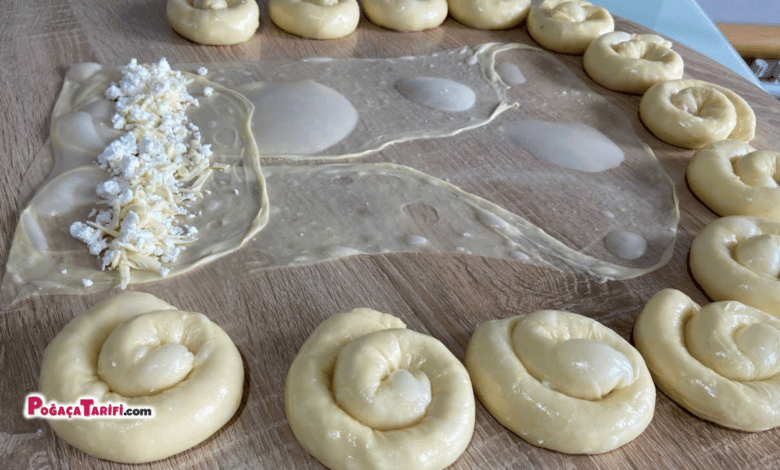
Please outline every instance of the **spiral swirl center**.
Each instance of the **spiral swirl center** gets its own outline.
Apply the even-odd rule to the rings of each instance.
[[[416,353],[416,347],[411,337],[417,334],[408,330],[389,329],[375,332],[351,341],[344,346],[339,353],[333,375],[333,391],[336,402],[351,416],[372,429],[384,431],[412,426],[423,419],[432,400],[431,384],[429,378],[418,366],[421,359]]]
[[[761,187],[778,187],[780,164],[780,153],[762,150],[747,153],[741,157],[735,159],[733,164],[734,172],[740,179],[744,183],[750,186]]]
[[[194,0],[191,4],[194,8],[198,9],[211,10],[218,10],[225,9],[229,7],[227,0]]]
[[[98,375],[113,391],[127,397],[135,397],[151,395],[170,388],[184,380],[195,365],[195,356],[185,344],[194,337],[186,333],[186,313],[178,311],[157,311],[136,316],[117,326],[103,343],[98,360]]]
[[[588,12],[583,4],[572,2],[563,2],[550,10],[550,17],[557,20],[576,23],[586,21],[588,18]]]
[[[724,127],[733,128],[736,123],[736,113],[734,106],[724,94],[717,90],[708,87],[692,86],[679,91],[672,95],[670,99],[671,104],[679,109],[692,115],[704,119],[710,119],[714,121],[724,120]]]
[[[534,378],[561,393],[574,397],[589,400],[597,400],[603,398],[615,389],[622,388],[632,383],[636,377],[633,365],[627,356],[599,338],[588,338],[589,332],[558,317],[551,316],[547,318],[540,315],[542,322],[526,325],[518,322],[512,333],[513,348],[527,370]]]
[[[772,234],[762,234],[750,237],[735,246],[733,253],[734,259],[740,264],[759,274],[762,274],[774,278],[780,277],[780,235]]]
[[[719,302],[705,307],[685,324],[685,336],[686,344],[692,356],[708,367],[731,380],[738,381],[751,381],[768,379],[780,372],[780,321],[765,313],[737,302]]]

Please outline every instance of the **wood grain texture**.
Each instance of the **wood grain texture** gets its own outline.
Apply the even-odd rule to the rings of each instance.
[[[565,309],[592,316],[628,339],[635,319],[647,300],[660,288],[676,287],[703,304],[709,300],[692,280],[686,262],[692,238],[716,216],[698,201],[685,184],[684,171],[692,152],[662,143],[649,134],[637,117],[639,97],[612,92],[592,83],[583,72],[581,56],[562,56],[563,60],[594,89],[626,112],[639,136],[652,147],[675,184],[682,212],[673,261],[654,273],[629,281],[600,283],[585,276],[548,270],[511,261],[433,254],[399,254],[357,257],[296,268],[279,268],[217,280],[211,275],[251,261],[254,254],[245,249],[185,276],[135,289],[150,292],[181,308],[206,313],[232,336],[246,363],[244,402],[231,423],[196,448],[166,460],[133,468],[322,468],[296,441],[285,421],[283,387],[288,367],[307,335],[330,314],[362,305],[399,316],[412,329],[435,336],[462,359],[471,333],[480,322],[546,308]],[[271,25],[263,1],[260,30],[248,43],[229,47],[202,47],[177,36],[166,23],[164,0],[6,0],[0,20],[0,263],[4,267],[19,214],[18,192],[25,171],[47,137],[51,110],[69,64],[90,61],[121,66],[134,57],[146,63],[166,56],[170,62],[205,62],[315,56],[348,57],[383,57],[419,54],[494,41],[533,43],[523,26],[503,32],[472,31],[451,19],[432,31],[404,34],[380,29],[363,18],[356,32],[342,40],[314,41],[294,37]],[[772,467],[780,456],[780,430],[754,434],[736,432],[699,420],[659,393],[655,417],[644,434],[620,449],[599,456],[570,456],[531,446],[501,426],[478,404],[475,436],[468,450],[452,468],[624,469],[629,468],[719,469]],[[24,395],[36,390],[43,350],[60,329],[75,315],[111,294],[30,298],[0,313],[0,464],[3,468],[120,468],[124,466],[91,458],[58,439],[43,420],[24,420],[21,413]],[[780,150],[780,105],[762,90],[696,52],[677,45],[685,59],[687,75],[734,89],[750,103],[759,119],[754,147]],[[637,33],[646,30],[618,18],[617,28]]]

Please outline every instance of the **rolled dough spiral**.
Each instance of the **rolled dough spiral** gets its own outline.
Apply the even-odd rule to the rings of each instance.
[[[683,58],[672,49],[672,43],[655,34],[631,34],[619,31],[604,34],[593,41],[585,51],[583,59],[584,69],[592,79],[604,87],[617,91],[629,93],[643,93],[657,82],[682,78],[684,69]]]
[[[748,142],[754,138],[756,121],[755,114],[747,102],[731,90],[708,82],[692,79],[680,79],[657,83],[647,90],[640,101],[640,116],[644,124],[656,137],[670,144],[685,148],[696,149],[717,141],[728,139]]]
[[[308,452],[330,469],[441,469],[453,463],[468,446],[474,430],[475,407],[470,378],[464,366],[435,338],[406,329],[400,319],[373,310],[362,308],[334,315],[318,326],[304,344],[290,367],[285,388],[285,402],[288,421],[295,435]]]
[[[471,375],[478,398],[499,422],[532,444],[566,453],[600,453],[612,450],[632,440],[644,431],[654,415],[655,391],[650,375],[640,354],[616,333],[592,319],[568,312],[546,310],[520,316],[486,322],[478,327],[469,343],[466,359],[466,367]]]
[[[208,438],[230,420],[238,408],[243,392],[243,362],[237,349],[226,333],[202,314],[182,311],[147,293],[123,292],[82,313],[65,326],[45,350],[40,377],[40,392],[50,401],[61,403],[79,403],[80,398],[93,397],[96,403],[122,403],[131,408],[154,408],[154,418],[92,419],[50,420],[50,425],[59,436],[78,449],[102,459],[128,463],[146,462],[165,458],[191,448]]]
[[[471,28],[480,29],[496,30],[512,28],[525,20],[530,9],[531,0],[448,0],[449,11],[453,18]]]
[[[673,400],[699,417],[730,428],[746,431],[760,431],[780,426],[780,343],[780,319],[736,301],[715,302],[702,308],[682,292],[672,289],[664,289],[651,298],[638,318],[634,330],[635,344],[645,359],[658,388]]]
[[[594,39],[614,30],[614,21],[610,13],[605,9],[582,0],[545,0],[530,9],[527,22],[529,33],[534,40],[544,47],[557,52],[573,54],[580,54],[584,52]]]
[[[361,5],[363,11],[372,22],[380,26],[397,31],[420,31],[437,27],[446,19],[448,12],[447,0],[362,0]]]
[[[311,39],[335,39],[349,35],[356,29],[360,18],[360,8],[356,0],[269,0],[269,14],[272,21],[280,28],[292,34]]]
[[[776,222],[780,222],[780,187],[777,183],[780,179],[780,152],[757,150],[744,142],[727,140],[710,144],[695,153],[687,168],[687,178],[693,192],[709,207],[721,216],[736,215],[756,216]]]
[[[259,8],[256,0],[168,0],[166,11],[167,17],[173,29],[184,37],[198,43],[208,45],[231,45],[246,42],[253,36],[259,26]]]
[[[698,234],[692,243],[689,260],[692,273],[705,292],[715,301],[726,300],[735,300],[771,314],[780,315],[780,233],[780,223],[750,216],[728,216],[713,221]]]

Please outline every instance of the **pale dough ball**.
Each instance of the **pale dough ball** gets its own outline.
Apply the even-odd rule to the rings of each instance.
[[[780,233],[780,223],[765,220],[757,217],[739,216],[729,216],[716,220],[703,229],[693,241],[689,257],[691,270],[695,278],[707,294],[715,301],[726,300],[736,300],[763,311],[780,316]]]
[[[147,462],[165,458],[184,451],[207,439],[229,421],[238,408],[242,397],[244,372],[241,356],[226,332],[202,314],[182,311],[147,293],[123,292],[82,313],[65,326],[45,350],[40,377],[40,392],[46,399],[60,404],[77,403],[83,397],[93,397],[96,403],[122,403],[131,408],[154,408],[154,418],[92,419],[49,420],[57,435],[81,451],[106,460],[129,463]]]
[[[581,0],[544,0],[543,2],[532,7],[528,16],[528,31],[532,38],[544,47],[557,52],[575,54],[583,53],[594,39],[614,30],[614,21],[611,15],[606,9]]]
[[[613,331],[592,319],[568,312],[546,310],[500,320],[489,321],[479,326],[471,338],[467,351],[466,366],[473,380],[475,392],[482,403],[499,422],[532,444],[565,453],[586,454],[608,452],[632,440],[642,433],[652,419],[655,403],[655,389],[649,373],[641,356],[630,344]]]
[[[329,468],[337,470],[351,468],[396,469],[441,469],[453,463],[467,447],[474,431],[475,405],[470,378],[465,368],[441,342],[429,336],[408,330],[398,318],[369,309],[361,308],[331,316],[317,327],[303,345],[290,367],[285,388],[285,402],[288,421],[295,435],[307,451]]]
[[[728,139],[747,142],[753,139],[755,132],[756,119],[753,111],[746,101],[729,89],[704,81],[692,79],[681,79],[658,83],[649,88],[642,97],[640,104],[640,116],[646,127],[659,139],[676,146],[693,149],[718,141]]]
[[[419,31],[437,27],[446,19],[448,12],[447,0],[362,0],[361,5],[363,11],[372,22],[380,26],[397,31]]]
[[[759,217],[780,223],[780,189],[777,178],[777,168],[780,168],[780,152],[756,150],[744,142],[727,140],[710,144],[695,153],[687,168],[687,178],[693,192],[710,208],[721,216],[736,215],[743,215]]]
[[[213,45],[231,45],[246,42],[253,36],[259,26],[259,8],[256,0],[168,0],[166,11],[169,22],[175,31],[184,37],[200,44]]]
[[[780,358],[780,319],[736,301],[715,302],[702,308],[681,292],[673,289],[664,289],[652,297],[638,318],[634,330],[635,344],[644,357],[658,388],[670,398],[699,417],[727,427],[744,431],[760,431],[780,426]]]
[[[473,28],[495,30],[511,28],[519,24],[528,16],[531,0],[448,0],[449,10],[451,16],[461,23]]]
[[[360,8],[356,0],[269,0],[269,14],[272,21],[280,28],[292,34],[311,39],[335,39],[349,35],[356,29],[360,16]]]
[[[631,93],[643,93],[651,86],[658,82],[683,78],[684,65],[681,56],[672,50],[672,43],[655,34],[631,34],[624,32],[611,32],[599,36],[589,45],[584,54],[583,61],[584,69],[592,79],[604,87],[617,91]]]

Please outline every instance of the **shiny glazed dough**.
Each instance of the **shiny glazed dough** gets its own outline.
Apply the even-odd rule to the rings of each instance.
[[[583,53],[594,39],[614,30],[614,20],[606,9],[581,0],[546,0],[531,8],[528,18],[528,31],[532,38],[541,45],[546,48],[557,52],[575,54]]]
[[[527,16],[530,9],[531,0],[448,0],[449,11],[453,18],[467,26],[478,29],[488,29],[495,30],[511,28],[521,23]]]
[[[484,323],[477,328],[469,343],[466,359],[466,366],[473,380],[475,392],[482,403],[499,422],[532,444],[565,453],[590,454],[610,451],[632,440],[644,431],[654,415],[655,391],[650,375],[640,354],[616,333],[592,319],[568,312],[547,310]]]
[[[168,0],[166,10],[168,19],[175,31],[186,38],[201,44],[212,45],[231,45],[246,42],[253,36],[259,26],[259,8],[256,0]]]
[[[48,400],[63,404],[74,403],[85,397],[93,397],[96,403],[124,403],[126,407],[153,407],[154,418],[49,420],[50,424],[58,435],[73,446],[96,457],[117,462],[136,463],[159,460],[184,451],[207,439],[229,421],[239,407],[243,391],[243,362],[237,349],[226,333],[202,314],[181,311],[148,293],[123,292],[82,313],[65,326],[45,350],[40,377],[40,391]]]
[[[619,31],[604,34],[593,41],[585,51],[583,59],[584,69],[593,80],[605,87],[616,91],[632,93],[643,93],[651,86],[658,82],[683,78],[684,65],[682,57],[672,50],[672,43],[655,34],[631,34]]]
[[[687,168],[687,178],[693,192],[710,208],[721,216],[742,215],[759,217],[780,223],[780,187],[776,178],[776,172],[780,164],[780,152],[757,150],[744,142],[727,140],[710,144],[695,153]]]
[[[269,0],[269,14],[272,21],[280,28],[292,34],[311,39],[335,39],[349,35],[356,29],[360,16],[360,8],[356,0]]]
[[[640,104],[640,117],[647,128],[659,139],[676,146],[693,149],[699,148],[714,142],[727,139],[747,142],[753,139],[755,132],[756,119],[753,111],[745,100],[729,89],[704,81],[692,79],[681,79],[658,83],[649,88],[642,97]]]
[[[308,452],[330,469],[441,469],[453,463],[467,447],[474,431],[475,405],[471,382],[464,366],[437,339],[407,329],[398,318],[369,309],[361,308],[332,316],[317,327],[303,345],[290,368],[285,388],[285,400],[287,419],[295,435]]]
[[[645,360],[659,389],[673,400],[699,417],[727,427],[744,431],[760,431],[780,426],[780,374],[780,320],[764,312],[735,301],[716,302],[702,308],[681,292],[673,289],[664,289],[652,297],[638,318],[634,330],[635,343]]]
[[[695,278],[708,295],[715,301],[726,300],[736,300],[763,311],[780,316],[780,234],[780,223],[765,220],[757,217],[739,216],[730,216],[715,220],[702,230],[693,241],[690,253],[690,267]]]
[[[447,0],[363,0],[361,4],[363,11],[372,22],[380,26],[397,31],[421,31],[439,26],[448,15]]]

